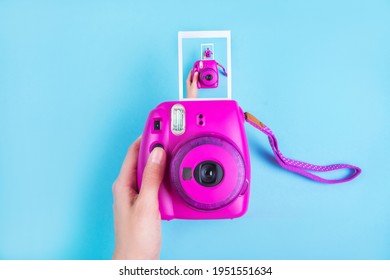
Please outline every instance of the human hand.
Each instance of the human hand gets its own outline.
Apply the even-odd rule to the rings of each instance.
[[[197,85],[199,73],[198,71],[195,72],[193,78],[191,82],[191,70],[190,73],[188,75],[186,82],[187,98],[197,98],[198,96],[198,90]]]
[[[140,192],[137,191],[137,164],[141,138],[138,138],[129,148],[118,177],[113,185],[114,206],[115,247],[113,259],[159,259],[161,244],[161,218],[159,210],[158,195],[158,190],[164,176],[166,157],[165,151],[159,147],[154,148],[149,157],[143,174]]]

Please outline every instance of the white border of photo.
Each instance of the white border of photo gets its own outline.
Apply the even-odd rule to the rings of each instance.
[[[179,96],[179,100],[232,100],[231,79],[232,75],[231,62],[231,33],[228,29],[223,31],[178,31],[178,66]],[[227,62],[227,74],[228,72],[227,81],[227,98],[184,98],[183,67],[183,39],[190,39],[192,38],[196,39],[203,38],[226,38],[227,46],[226,44]]]

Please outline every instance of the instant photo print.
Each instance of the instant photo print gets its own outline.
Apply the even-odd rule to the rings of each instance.
[[[197,85],[198,89],[198,100],[232,99],[231,86],[231,79],[232,75],[231,64],[231,40],[230,31],[182,31],[178,33],[178,48],[179,100],[187,99],[186,84],[188,77],[192,80],[195,72],[199,73]]]

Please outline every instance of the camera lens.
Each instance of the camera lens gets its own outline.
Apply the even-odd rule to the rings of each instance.
[[[222,168],[217,162],[211,161],[206,161],[199,163],[196,167],[194,171],[194,177],[197,182],[201,185],[206,187],[210,187],[214,186],[218,184],[222,181],[224,173]]]
[[[205,78],[207,81],[211,81],[213,78],[214,77],[210,74],[207,74],[205,77]]]
[[[216,166],[213,164],[206,164],[201,167],[201,180],[206,183],[210,184],[215,183],[216,179]]]

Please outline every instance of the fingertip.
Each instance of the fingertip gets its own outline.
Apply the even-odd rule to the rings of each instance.
[[[155,163],[156,164],[162,164],[165,158],[165,151],[162,146],[163,145],[157,144],[153,149],[151,153],[149,158],[151,162]]]
[[[140,144],[142,135],[140,135],[128,148],[128,154],[126,155],[127,157],[129,153],[130,154],[138,153],[138,152],[140,148]]]
[[[194,73],[193,82],[197,82],[198,80],[199,72],[197,71]]]

